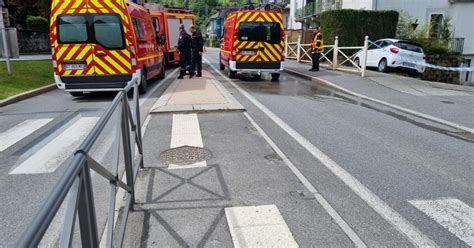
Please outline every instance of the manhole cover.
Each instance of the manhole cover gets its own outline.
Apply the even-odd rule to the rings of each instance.
[[[167,164],[186,165],[192,164],[198,162],[210,159],[212,155],[210,151],[206,149],[198,147],[186,146],[179,147],[170,149],[163,151],[160,155],[160,160]]]

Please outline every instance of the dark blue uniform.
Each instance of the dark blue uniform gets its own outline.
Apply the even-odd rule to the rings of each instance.
[[[188,70],[191,62],[191,36],[184,30],[180,31],[180,36],[178,42],[178,49],[180,53],[180,74],[179,78],[181,78],[186,74],[186,70]]]
[[[194,31],[191,36],[192,40],[191,42],[192,52],[191,73],[197,72],[197,76],[201,76],[202,74],[202,55],[204,44],[204,42],[201,33],[198,31]]]

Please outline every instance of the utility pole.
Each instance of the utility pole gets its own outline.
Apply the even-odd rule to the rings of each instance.
[[[3,20],[4,11],[3,13],[3,8],[5,5],[3,0],[0,0],[0,29],[2,36],[3,43],[4,49],[5,60],[6,62],[8,75],[12,75],[12,69],[10,64],[9,46],[8,48],[9,42],[8,44],[7,36],[4,19]]]

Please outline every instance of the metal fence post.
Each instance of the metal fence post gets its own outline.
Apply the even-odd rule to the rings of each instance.
[[[133,163],[131,143],[130,132],[130,126],[128,116],[128,101],[126,92],[123,93],[122,100],[122,116],[121,121],[122,129],[121,127],[124,156],[125,169],[127,184],[131,189],[131,204],[130,208],[133,212],[133,204],[135,203],[134,192],[134,185],[133,178],[134,180],[133,171]]]
[[[339,51],[338,50],[338,36],[336,36],[335,39],[335,41],[333,49],[333,70],[336,70],[338,66],[338,57],[337,59]]]
[[[366,71],[367,62],[368,48],[368,36],[365,36],[363,51],[363,58],[361,72],[361,76],[364,77],[365,77]]]
[[[78,215],[80,230],[82,246],[85,247],[99,247],[98,233],[96,220],[95,209],[93,194],[92,183],[90,175],[90,169],[86,161],[82,169],[81,176],[82,181],[79,195],[78,210]]]
[[[284,50],[285,54],[285,58],[289,57],[288,56],[288,35],[285,35],[285,52]]]
[[[301,59],[301,35],[298,36],[297,47],[297,62],[299,63]]]

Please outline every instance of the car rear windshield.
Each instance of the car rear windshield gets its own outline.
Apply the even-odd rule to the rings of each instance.
[[[407,42],[399,41],[394,43],[395,46],[401,49],[410,51],[418,53],[423,53],[423,50],[421,46],[419,45]]]
[[[119,49],[124,47],[125,43],[121,20],[117,14],[80,14],[78,15],[60,15],[58,18],[58,42],[67,44],[82,43],[97,43],[107,49]]]
[[[276,44],[281,42],[281,35],[280,24],[275,22],[241,22],[238,29],[238,39],[242,41],[261,41]]]

